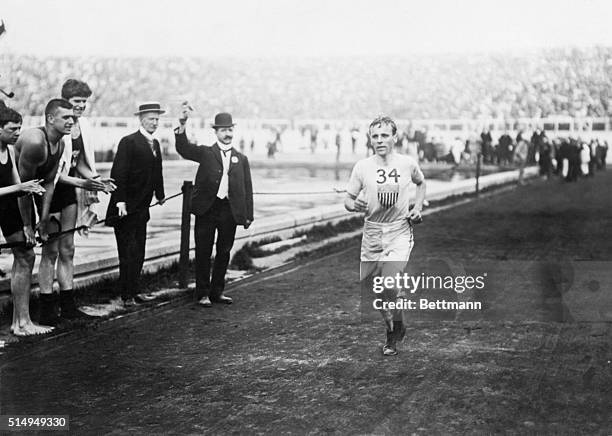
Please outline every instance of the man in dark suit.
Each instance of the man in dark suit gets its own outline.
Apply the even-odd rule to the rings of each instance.
[[[139,294],[138,287],[145,254],[146,232],[147,223],[150,218],[149,207],[154,193],[160,204],[164,202],[164,193],[162,169],[162,161],[159,142],[152,136],[159,124],[159,116],[164,113],[158,102],[142,103],[135,115],[139,116],[141,126],[138,131],[122,138],[118,146],[111,171],[111,176],[115,181],[117,187],[111,197],[107,212],[106,223],[114,227],[120,263],[120,282],[122,303],[128,307],[136,304],[135,296],[142,300],[148,300],[146,294]]]
[[[218,141],[210,147],[190,144],[187,139],[185,128],[188,113],[186,109],[180,121],[180,126],[175,130],[176,150],[182,157],[199,163],[192,196],[191,213],[196,214],[195,229],[196,259],[196,284],[195,297],[203,307],[209,307],[214,303],[232,304],[232,298],[223,295],[226,273],[235,236],[237,225],[243,225],[246,230],[253,221],[253,207],[252,184],[248,158],[232,147],[233,131],[234,124],[229,113],[217,113],[213,126]],[[216,251],[211,280],[210,273],[212,249],[215,237],[217,231]]]

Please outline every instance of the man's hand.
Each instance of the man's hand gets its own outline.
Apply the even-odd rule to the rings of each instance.
[[[116,206],[118,210],[118,216],[121,217],[125,216],[128,214],[127,211],[126,203],[124,202],[118,202],[116,205]]]
[[[421,209],[414,206],[410,211],[407,217],[413,224],[417,224],[421,222],[422,222]]]
[[[158,200],[158,205],[160,205],[160,206],[164,204],[166,200],[164,199],[166,198],[163,198]]]
[[[105,188],[104,188],[103,192],[108,193],[115,191],[117,187],[113,178],[100,178],[99,181],[104,184]]]
[[[23,227],[23,231],[25,239],[26,246],[28,247],[32,247],[36,245],[36,241],[35,232],[31,225],[29,225]]]
[[[366,212],[367,210],[367,202],[361,199],[357,198],[358,199],[353,200],[353,203],[352,210],[356,212]]]
[[[19,184],[19,188],[21,192],[32,194],[40,195],[44,194],[45,190],[41,185],[42,179],[38,179],[36,180],[32,180],[25,182]]]
[[[188,101],[186,101],[182,103],[181,108],[181,117],[179,118],[179,122],[181,126],[185,125],[189,117],[194,110],[192,106],[190,105]]]
[[[245,230],[249,228],[252,223],[252,221],[247,219],[244,225],[243,226]]]
[[[43,219],[39,222],[38,227],[38,233],[41,240],[41,241],[45,242],[48,240],[49,234],[49,228],[48,230],[49,224],[49,219],[47,218],[48,219]]]
[[[108,186],[104,183],[103,183],[101,179],[95,178],[90,178],[86,179],[81,179],[83,180],[82,184],[82,188],[91,191],[105,191],[106,187]]]

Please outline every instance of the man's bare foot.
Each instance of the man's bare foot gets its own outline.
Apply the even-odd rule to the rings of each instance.
[[[30,322],[26,323],[22,325],[16,324],[11,327],[11,332],[16,336],[27,336],[44,334],[49,333],[53,330],[54,327],[37,325],[30,321]]]

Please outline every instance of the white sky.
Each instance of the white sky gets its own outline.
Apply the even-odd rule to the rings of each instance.
[[[612,46],[612,1],[605,0],[300,0],[53,0],[2,0],[0,4],[0,18],[4,19],[8,32],[0,38],[0,50],[16,53],[59,55],[154,55],[237,56],[396,54],[508,50],[521,50],[529,48],[600,45]]]

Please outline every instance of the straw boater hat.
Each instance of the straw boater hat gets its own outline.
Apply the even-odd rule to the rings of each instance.
[[[137,112],[134,113],[134,115],[139,115],[143,113],[151,112],[155,112],[161,114],[165,113],[165,110],[162,110],[159,102],[144,102],[146,103],[141,103],[138,108]]]

